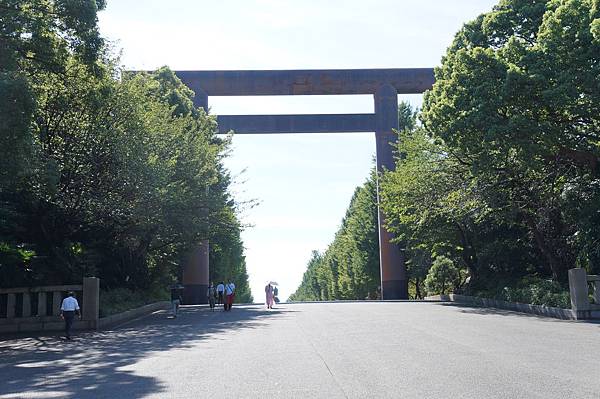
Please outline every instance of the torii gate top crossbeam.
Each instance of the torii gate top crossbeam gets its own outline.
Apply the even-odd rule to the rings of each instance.
[[[432,87],[434,80],[433,68],[397,68],[395,69],[371,69],[273,70],[189,71],[176,71],[176,75],[189,87],[197,93],[201,93],[209,96],[241,96],[280,95],[333,95],[356,94],[374,94],[382,84],[389,84],[402,94],[421,93]]]

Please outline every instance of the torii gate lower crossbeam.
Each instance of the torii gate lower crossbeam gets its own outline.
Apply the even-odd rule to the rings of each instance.
[[[241,71],[176,71],[177,76],[195,92],[195,105],[208,110],[208,96],[279,95],[370,94],[374,96],[375,114],[258,115],[217,115],[220,134],[232,130],[239,134],[282,133],[375,132],[377,167],[379,172],[396,169],[392,144],[397,140],[394,130],[398,128],[398,105],[397,94],[422,93],[434,84],[433,68],[416,68],[412,69],[307,70]],[[382,299],[408,299],[408,284],[404,254],[400,246],[391,242],[394,236],[386,230],[384,216],[379,209],[379,243]],[[208,242],[203,242],[199,252],[202,256],[193,256],[184,269],[184,285],[195,291],[204,289],[208,283]],[[186,276],[190,276],[190,281],[186,282]],[[203,269],[200,274],[195,269]],[[202,282],[196,276],[202,276]]]

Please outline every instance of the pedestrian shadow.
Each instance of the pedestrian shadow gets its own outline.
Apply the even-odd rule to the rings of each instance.
[[[161,312],[108,331],[79,333],[73,341],[64,341],[56,336],[14,339],[0,342],[0,398],[30,397],[93,398],[118,397],[137,398],[166,391],[166,387],[159,379],[138,374],[130,367],[153,352],[188,348],[203,340],[220,338],[220,333],[227,331],[259,328],[267,326],[267,319],[284,316],[293,311],[283,308],[267,310],[257,306],[234,307],[229,313],[219,309],[213,312],[202,306],[182,307],[179,317],[169,320],[166,312]]]

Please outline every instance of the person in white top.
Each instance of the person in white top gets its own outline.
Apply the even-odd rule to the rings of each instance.
[[[217,285],[216,289],[218,297],[218,304],[224,304],[224,295],[225,287],[222,281]]]
[[[229,283],[225,285],[225,293],[226,297],[224,309],[226,311],[231,310],[235,294],[235,284],[231,282],[229,282]]]
[[[67,340],[71,340],[71,331],[75,315],[78,315],[81,320],[80,308],[77,300],[74,296],[73,291],[69,292],[67,297],[63,299],[60,310],[61,310],[61,316],[65,322],[65,336]]]

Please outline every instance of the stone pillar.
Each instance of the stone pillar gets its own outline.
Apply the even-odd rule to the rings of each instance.
[[[46,292],[40,291],[38,294],[38,311],[37,316],[39,317],[46,316],[47,308],[47,301]]]
[[[7,296],[7,319],[11,319],[15,317],[16,299],[16,295],[13,293],[8,293]]]
[[[575,268],[568,271],[569,285],[571,304],[571,308],[574,314],[577,319],[586,319],[590,317],[590,311],[591,309],[588,296],[588,292],[587,273],[585,269],[581,268]]]
[[[31,317],[31,294],[28,292],[24,292],[23,295],[23,304],[22,317]]]
[[[376,127],[376,149],[377,169],[380,174],[384,170],[395,170],[395,162],[392,144],[398,139],[392,129],[398,129],[398,112],[397,89],[388,84],[381,86],[374,95]],[[408,299],[408,283],[404,255],[399,246],[390,242],[393,237],[384,227],[385,219],[380,207],[378,213],[381,286],[382,299]],[[378,185],[378,206],[379,204],[379,183]]]
[[[88,328],[96,329],[98,325],[99,313],[99,279],[95,277],[85,277],[83,280],[83,290],[82,313],[82,319],[88,321]]]
[[[182,281],[184,288],[183,300],[184,304],[207,304],[207,292],[209,280],[209,240],[203,240],[200,244],[191,254],[184,267],[183,272]]]
[[[63,295],[64,294],[60,291],[54,291],[53,293],[52,312],[52,316],[59,316],[60,314],[60,309],[62,305]]]

